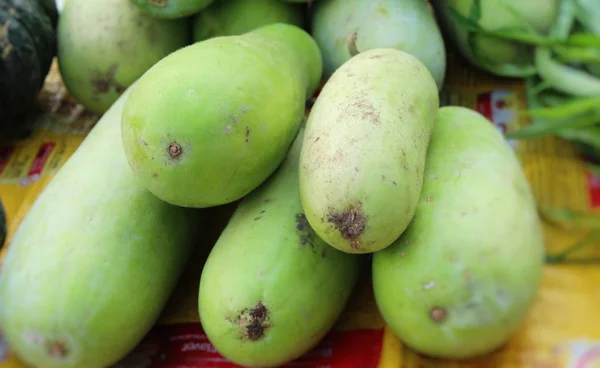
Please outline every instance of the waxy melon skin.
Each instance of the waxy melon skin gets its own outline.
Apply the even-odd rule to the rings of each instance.
[[[298,159],[304,131],[302,127],[288,156],[282,165],[266,183],[242,200],[211,252],[202,272],[199,291],[199,314],[206,334],[219,353],[234,363],[249,367],[276,367],[304,355],[322,339],[340,316],[356,284],[362,263],[360,257],[333,249],[318,237],[310,227],[303,212],[298,193]]]
[[[203,10],[216,1],[214,0],[129,0],[134,4],[144,13],[152,17],[159,19],[178,19],[190,16]]]
[[[51,368],[71,367],[104,368],[118,361],[137,345],[155,322],[168,299],[191,253],[202,223],[202,212],[172,206],[158,199],[137,183],[126,161],[120,142],[120,117],[125,100],[134,87],[130,87],[105,114],[36,200],[12,239],[0,271],[0,328],[12,350],[27,364],[38,367]]]
[[[305,22],[305,10],[302,5],[286,3],[280,0],[227,0],[213,3],[211,6],[195,15],[193,19],[193,34],[194,42],[198,42],[218,36],[237,35],[248,32],[265,25],[276,23],[286,23],[295,25],[299,27],[303,27]]]
[[[268,178],[283,160],[304,118],[305,103],[317,88],[322,72],[320,50],[310,35],[300,28],[289,24],[277,23],[264,26],[244,34],[211,38],[172,53],[153,66],[140,80],[127,102],[123,114],[122,137],[127,159],[135,175],[141,184],[160,199],[178,206],[202,208],[221,205],[241,199]]]
[[[358,54],[341,66],[324,85],[310,113],[300,159],[300,171],[299,176],[301,201],[309,222],[317,234],[333,247],[349,253],[372,253],[388,246],[399,237],[411,220],[420,196],[427,149],[439,103],[438,91],[434,79],[423,63],[411,55],[395,49],[372,49]]]
[[[520,164],[512,149],[491,122],[475,111],[462,107],[448,106],[440,109],[428,154],[422,195],[412,223],[395,243],[373,256],[372,272],[374,293],[379,310],[390,329],[409,347],[418,352],[435,357],[464,359],[484,355],[502,347],[522,324],[532,305],[541,281],[544,258],[544,242],[535,200]]]

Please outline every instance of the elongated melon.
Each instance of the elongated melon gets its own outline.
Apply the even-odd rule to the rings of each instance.
[[[373,286],[378,308],[390,328],[407,346],[423,354],[445,358],[470,358],[489,353],[503,345],[516,331],[531,308],[541,281],[544,256],[544,242],[535,200],[519,162],[512,149],[492,124],[479,113],[463,107],[449,106],[440,109],[429,149],[422,195],[412,223],[395,243],[373,256]]]
[[[358,255],[347,254],[330,247],[316,235],[309,225],[303,212],[298,193],[298,161],[304,129],[300,128],[299,133],[285,161],[267,182],[242,201],[212,250],[201,275],[199,294],[199,313],[206,334],[219,353],[233,362],[249,367],[276,367],[303,355],[319,342],[331,328],[343,310],[356,283],[362,260]]]
[[[134,87],[130,87],[104,115],[78,149],[64,165],[40,195],[19,227],[8,249],[0,274],[0,329],[11,347],[22,360],[33,366],[48,368],[68,367],[103,368],[112,364],[127,354],[143,337],[158,317],[177,281],[193,248],[194,240],[203,214],[193,210],[172,206],[158,199],[138,184],[126,161],[120,141],[120,118],[125,101]]]
[[[135,175],[144,187],[163,200],[178,206],[205,208],[230,203],[240,199],[252,191],[271,175],[284,158],[296,134],[304,116],[305,102],[314,92],[319,84],[322,68],[319,48],[309,34],[297,26],[283,23],[276,23],[263,26],[241,35],[215,37],[183,48],[164,58],[144,74],[125,105],[122,126],[122,135],[126,157]]]
[[[308,220],[318,235],[335,248],[351,253],[371,253],[385,248],[398,238],[412,219],[420,195],[427,149],[439,103],[438,90],[433,77],[423,63],[408,53],[389,48],[367,50],[355,56],[339,68],[325,84],[310,113],[300,159],[300,196]]]

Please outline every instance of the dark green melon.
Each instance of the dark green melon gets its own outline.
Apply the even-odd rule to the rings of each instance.
[[[56,26],[58,14],[53,0],[1,0],[0,5],[0,129],[6,124],[27,111],[33,103],[50,69],[51,63],[56,51]]]
[[[53,26],[54,29],[57,25],[59,13],[57,7],[57,1],[55,0],[37,0],[37,2],[41,5],[44,10],[46,14],[50,19]]]

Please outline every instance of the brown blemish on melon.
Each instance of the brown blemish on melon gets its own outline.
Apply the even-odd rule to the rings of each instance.
[[[102,73],[96,70],[92,72],[90,78],[93,88],[93,92],[97,94],[110,92],[111,87],[115,87],[116,93],[121,93],[126,89],[122,86],[117,84],[114,80],[118,65],[114,64],[107,69],[106,73]]]
[[[170,143],[167,149],[167,151],[169,155],[172,159],[179,159],[182,153],[182,148],[177,142],[174,142]]]
[[[148,0],[148,3],[154,6],[160,7],[162,8],[167,6],[168,4],[168,0]]]
[[[299,238],[301,247],[307,245],[313,246],[314,242],[314,233],[304,213],[297,213],[296,216],[296,228]]]
[[[339,231],[343,238],[349,241],[352,248],[359,249],[360,243],[358,239],[363,233],[365,229],[367,219],[358,206],[350,206],[345,211],[330,213],[327,218],[328,222],[333,224],[338,231]]]
[[[69,353],[65,343],[59,340],[60,341],[48,341],[46,344],[46,350],[48,355],[54,358],[58,358],[61,359],[67,357]]]
[[[429,314],[431,320],[436,323],[442,323],[447,317],[447,312],[444,308],[440,307],[436,307],[432,308]]]
[[[246,126],[245,141],[248,142],[249,142],[250,131],[250,127],[248,126]]]
[[[366,96],[354,96],[355,101],[346,108],[341,113],[338,117],[339,120],[346,120],[348,117],[353,118],[360,118],[364,120],[368,121],[377,126],[380,125],[380,114],[370,102],[368,101]]]
[[[271,326],[269,319],[269,312],[266,306],[260,301],[256,305],[256,306],[250,309],[244,309],[236,316],[236,322],[242,330],[242,338],[246,340],[256,341],[262,338],[265,334],[265,330]]]

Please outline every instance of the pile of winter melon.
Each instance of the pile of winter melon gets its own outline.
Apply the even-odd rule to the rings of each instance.
[[[459,106],[440,106],[439,93],[445,74],[445,50],[433,15],[423,0],[317,0],[309,5],[289,0],[67,0],[59,18],[58,59],[67,88],[85,107],[103,114],[95,127],[38,198],[13,237],[0,272],[0,330],[19,357],[34,367],[108,367],[128,355],[155,323],[195,249],[210,232],[211,217],[224,205],[238,205],[201,268],[197,311],[208,338],[222,357],[246,367],[277,367],[305,354],[329,332],[345,307],[359,277],[371,277],[375,299],[385,321],[402,342],[419,353],[442,358],[468,358],[486,354],[505,344],[529,312],[540,283],[543,261],[543,239],[533,195],[516,155],[497,129],[479,113]],[[365,262],[371,262],[372,275],[360,272]],[[317,95],[307,115],[305,105]]]

